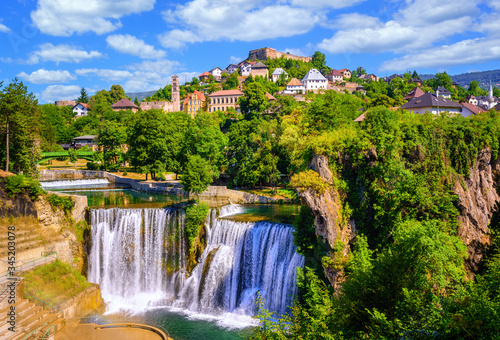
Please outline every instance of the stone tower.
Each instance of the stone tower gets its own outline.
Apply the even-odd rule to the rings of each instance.
[[[172,88],[171,99],[173,106],[173,111],[175,112],[180,111],[180,97],[179,82],[179,78],[177,75],[173,75],[172,78]]]

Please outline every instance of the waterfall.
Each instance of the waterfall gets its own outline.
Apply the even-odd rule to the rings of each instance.
[[[95,185],[110,184],[109,180],[105,178],[100,178],[102,179],[88,179],[74,180],[52,181],[40,182],[41,185],[44,189],[49,188],[76,187],[81,186],[90,186]]]
[[[245,315],[254,315],[256,311],[255,300],[259,291],[268,310],[284,314],[292,303],[296,288],[296,268],[304,266],[304,258],[295,252],[291,225],[267,222],[237,222],[215,216],[215,209],[211,211],[205,223],[207,234],[207,245],[196,266],[188,277],[186,270],[187,241],[184,235],[184,212],[179,209],[122,209],[114,208],[91,210],[92,244],[89,259],[89,281],[100,284],[103,298],[118,308],[125,308],[137,311],[152,306],[170,306],[205,315],[222,316],[226,313]],[[235,213],[242,206],[228,206],[219,210],[219,214],[226,215]]]

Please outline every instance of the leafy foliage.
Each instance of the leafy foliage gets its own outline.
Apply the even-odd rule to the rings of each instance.
[[[194,242],[199,233],[199,231],[209,211],[208,203],[203,202],[193,205],[189,206],[186,210],[185,223],[185,229],[186,235],[189,241],[189,245],[190,251],[192,251]]]
[[[205,191],[213,180],[213,176],[208,162],[198,155],[190,156],[184,172],[181,178],[181,184],[184,191],[189,193],[193,193],[197,195]]]
[[[27,193],[31,200],[35,200],[44,193],[39,181],[33,178],[22,175],[13,175],[15,176],[10,176],[5,179],[5,189],[8,195],[12,198],[19,194]]]
[[[75,201],[73,200],[71,196],[63,196],[56,194],[49,194],[47,197],[48,201],[54,210],[55,209],[59,208],[61,209],[67,214],[71,212],[75,205]]]

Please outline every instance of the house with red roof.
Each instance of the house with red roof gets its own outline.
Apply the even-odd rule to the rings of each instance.
[[[205,102],[205,96],[203,92],[198,91],[194,91],[193,93],[188,94],[188,95],[184,100],[183,104],[182,111],[191,115],[193,118],[195,114],[201,110],[202,110]]]
[[[209,78],[210,73],[207,71],[203,73],[198,76],[198,77],[201,83],[202,82],[207,82]]]
[[[408,100],[407,101],[411,100],[415,98],[417,98],[425,94],[424,90],[423,92],[419,87],[414,87],[404,98],[404,100]]]
[[[342,76],[345,78],[349,78],[347,79],[351,78],[351,71],[347,69],[342,69],[338,71],[342,74]]]
[[[334,69],[333,68],[327,76],[327,79],[332,82],[342,82],[343,80],[343,74],[338,70]]]
[[[301,94],[305,92],[305,88],[303,84],[298,79],[294,78],[292,78],[288,83],[286,86],[286,88],[283,92],[283,94]]]
[[[113,110],[114,111],[126,110],[130,109],[133,112],[137,112],[139,109],[139,107],[133,103],[133,102],[128,99],[122,99],[115,103],[116,104],[111,105],[111,107]]]
[[[83,117],[88,115],[88,111],[90,111],[90,108],[88,104],[84,103],[78,103],[74,106],[73,106],[72,110],[75,118]]]

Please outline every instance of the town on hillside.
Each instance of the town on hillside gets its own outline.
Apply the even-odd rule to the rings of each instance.
[[[307,94],[330,90],[342,93],[350,93],[365,99],[368,107],[377,103],[418,113],[430,112],[435,114],[446,111],[468,116],[494,108],[498,108],[500,91],[489,83],[489,91],[481,89],[476,81],[471,82],[466,90],[444,73],[437,78],[424,81],[416,73],[396,74],[381,78],[372,73],[368,74],[362,66],[353,71],[345,68],[334,69],[327,66],[324,55],[318,51],[311,57],[303,57],[281,52],[268,47],[250,51],[248,58],[236,64],[229,64],[225,68],[215,67],[202,73],[184,85],[179,85],[179,77],[174,75],[169,85],[141,101],[133,100],[122,93],[123,97],[110,105],[114,111],[129,110],[133,112],[159,109],[168,112],[182,111],[192,116],[201,111],[212,112],[219,111],[240,113],[240,107],[238,99],[244,95],[245,84],[256,81],[262,83],[267,90],[265,94],[269,101],[277,100],[275,96],[289,96],[299,101],[307,100]],[[86,116],[91,108],[89,103],[80,101],[55,101],[56,106],[71,106],[75,118]],[[103,91],[100,91],[88,101],[94,103]]]

